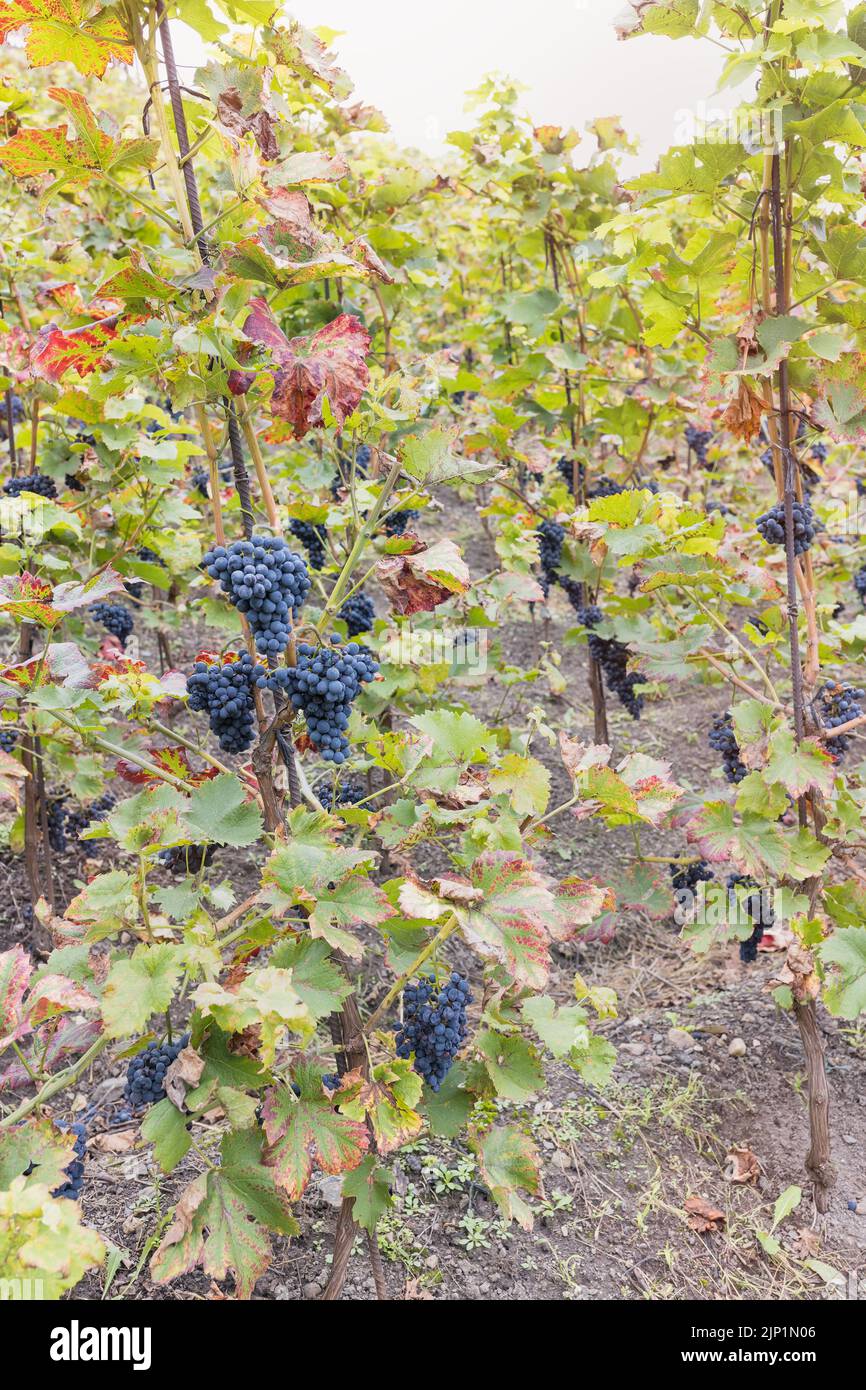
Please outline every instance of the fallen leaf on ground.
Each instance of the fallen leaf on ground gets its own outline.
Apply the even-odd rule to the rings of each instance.
[[[752,1151],[745,1147],[733,1146],[727,1151],[726,1160],[725,1177],[727,1181],[738,1184],[745,1184],[757,1182],[761,1170],[759,1161]]]
[[[726,1219],[725,1214],[700,1197],[691,1196],[686,1199],[684,1206],[685,1211],[689,1213],[688,1224],[691,1229],[700,1232],[717,1231],[723,1229]]]

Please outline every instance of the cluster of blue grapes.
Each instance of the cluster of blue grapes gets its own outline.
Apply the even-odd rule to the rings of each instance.
[[[188,875],[193,875],[212,863],[219,846],[215,844],[191,844],[164,848],[158,852],[156,858],[160,866],[173,873],[182,872]]]
[[[8,754],[12,753],[17,743],[18,737],[18,731],[13,728],[0,728],[0,750]]]
[[[74,1156],[66,1168],[67,1181],[52,1191],[52,1197],[77,1201],[80,1197],[83,1187],[87,1137],[84,1123],[73,1123],[63,1128],[75,1137]]]
[[[695,455],[697,461],[702,468],[707,469],[713,467],[706,454],[713,437],[712,431],[703,429],[691,423],[685,425],[684,435],[689,451]]]
[[[712,727],[708,736],[708,741],[711,748],[722,755],[724,773],[727,781],[732,784],[738,784],[747,775],[748,770],[742,762],[733,727],[732,716],[730,712],[713,716]]]
[[[698,883],[702,881],[712,881],[713,873],[706,861],[701,859],[688,864],[673,864],[669,865],[673,889],[678,893],[688,893],[693,894]]]
[[[25,492],[37,494],[47,499],[53,499],[57,497],[57,489],[54,479],[36,472],[29,475],[12,477],[3,484],[3,492],[10,497],[16,497]]]
[[[341,765],[349,754],[349,744],[344,731],[348,726],[351,707],[363,684],[372,680],[379,669],[368,650],[353,642],[342,646],[336,637],[331,647],[317,648],[304,642],[297,646],[297,666],[280,668],[259,679],[257,684],[286,693],[295,708],[303,713],[310,739],[326,761]]]
[[[125,647],[127,639],[134,629],[134,623],[133,616],[123,604],[97,603],[90,606],[88,611],[93,619],[119,640],[121,646]]]
[[[192,469],[191,480],[193,490],[199,493],[203,498],[208,499],[210,495],[209,485],[210,483],[210,477],[209,470],[201,465],[197,465]]]
[[[736,887],[742,887],[751,890],[741,904],[738,900],[732,903],[732,908],[742,906],[755,926],[750,936],[739,943],[739,954],[741,962],[745,964],[753,963],[757,958],[759,944],[763,937],[765,929],[773,927],[775,919],[770,890],[758,888],[753,879],[743,875],[733,874],[727,878],[727,891],[736,898]]]
[[[190,711],[208,713],[212,733],[217,737],[222,751],[236,754],[246,751],[254,741],[255,706],[254,687],[256,683],[265,684],[267,675],[264,668],[254,663],[246,651],[236,661],[220,665],[197,661],[187,682]]]
[[[863,605],[866,606],[866,565],[864,565],[853,575],[853,581],[855,589]]]
[[[291,550],[282,537],[257,537],[251,540],[236,541],[227,547],[217,545],[203,557],[202,565],[211,577],[219,581],[223,590],[237,609],[247,616],[257,650],[266,656],[275,656],[287,648],[291,621],[298,618],[311,584],[305,563],[301,557]]]
[[[327,535],[327,528],[322,524],[314,524],[294,518],[290,522],[290,529],[293,535],[299,540],[306,550],[310,566],[317,571],[323,570],[327,556],[324,542]]]
[[[68,799],[66,795],[51,799],[47,804],[46,811],[49,845],[57,853],[64,853],[68,846],[68,836],[77,839],[80,832],[93,822],[103,820],[116,805],[116,798],[110,793],[106,793],[83,808],[67,810],[66,803]]]
[[[601,474],[587,486],[585,485],[586,473],[585,465],[579,461],[577,472],[579,488],[584,490],[584,494],[587,500],[617,495],[626,490],[626,487],[605,474]],[[565,455],[557,461],[557,470],[574,496],[574,472],[572,460]]]
[[[346,484],[351,472],[351,460],[346,454],[339,454],[338,471],[331,483],[330,488],[331,494],[335,501],[339,498],[340,489]],[[372,452],[369,445],[360,445],[355,450],[354,461],[355,471],[358,476],[367,477]]]
[[[393,512],[385,520],[384,527],[386,534],[390,537],[398,537],[403,535],[408,527],[420,514],[418,509],[407,508]]]
[[[350,778],[339,781],[332,781],[322,778],[314,785],[313,789],[318,800],[325,810],[331,810],[336,807],[347,805],[352,805],[363,799],[365,795],[365,789],[360,781]]]
[[[628,671],[629,651],[628,646],[614,639],[602,638],[592,630],[603,618],[602,610],[596,605],[576,606],[576,615],[579,622],[589,629],[588,644],[590,655],[600,666],[609,690],[615,695],[634,719],[639,719],[644,703],[644,697],[636,692],[636,687],[644,682],[644,678],[640,673]],[[568,594],[574,606],[577,595],[575,586]]]
[[[7,399],[11,410],[13,423],[22,423],[26,414],[23,401],[16,393],[11,393],[8,397],[0,402],[0,430],[4,435],[7,423],[7,412],[6,405]]]
[[[559,582],[558,570],[561,563],[563,541],[565,537],[565,528],[557,522],[547,519],[540,523],[536,530],[539,541],[539,556],[542,573],[540,583],[546,599],[551,587]]]
[[[827,728],[836,728],[863,714],[861,702],[866,694],[863,689],[853,687],[843,684],[827,682],[818,694],[818,706],[822,724]],[[827,750],[836,758],[841,758],[851,743],[850,735],[841,735],[827,742]]]
[[[128,1102],[134,1107],[144,1107],[160,1101],[165,1098],[164,1080],[168,1069],[189,1041],[190,1033],[186,1033],[175,1042],[161,1044],[154,1040],[147,1044],[146,1048],[134,1056],[129,1062],[124,1094]]]
[[[338,613],[338,617],[346,623],[349,637],[354,637],[360,634],[371,630],[375,619],[375,611],[372,600],[360,590],[345,601]]]
[[[810,503],[794,500],[793,507],[794,552],[798,556],[804,553],[811,547],[818,529],[818,524]],[[763,540],[769,545],[785,545],[785,511],[784,504],[780,502],[756,519],[756,527]]]
[[[468,981],[459,972],[454,972],[444,987],[437,987],[434,976],[423,976],[414,984],[406,986],[403,993],[403,1023],[396,1030],[396,1052],[402,1058],[414,1057],[413,1068],[434,1091],[438,1091],[467,1035],[466,1010],[472,999]]]
[[[327,1090],[332,1092],[340,1089],[341,1081],[339,1074],[324,1074],[322,1077],[322,1084]]]

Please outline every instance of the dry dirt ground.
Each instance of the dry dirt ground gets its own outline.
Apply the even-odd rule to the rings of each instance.
[[[866,1030],[842,1027],[823,1013],[838,1180],[828,1217],[815,1218],[803,1169],[808,1135],[802,1052],[796,1027],[762,989],[773,972],[774,956],[763,952],[754,967],[741,966],[734,947],[697,958],[684,949],[674,926],[633,910],[620,916],[613,943],[566,948],[556,954],[552,991],[562,1002],[572,997],[573,972],[617,989],[619,1017],[602,1028],[619,1049],[612,1085],[600,1093],[563,1066],[552,1065],[544,1098],[501,1108],[536,1138],[543,1160],[544,1198],[537,1201],[534,1231],[504,1226],[478,1178],[470,1152],[459,1143],[420,1142],[394,1164],[395,1203],[380,1231],[389,1294],[395,1299],[658,1300],[818,1299],[848,1297],[866,1294],[866,1218],[848,1210],[849,1199],[865,1204]],[[77,1298],[206,1299],[231,1296],[231,1282],[219,1288],[197,1273],[160,1288],[150,1281],[147,1264],[179,1192],[197,1170],[194,1151],[168,1179],[156,1174],[133,1126],[117,1124],[124,1063],[100,1063],[54,1111],[58,1119],[97,1104],[83,1202],[85,1216],[112,1245],[108,1270],[80,1285]],[[639,724],[612,705],[611,734],[618,755],[634,747],[672,760],[677,781],[700,793],[714,771],[705,738],[712,714],[725,704],[720,688],[672,686],[663,701],[650,701]],[[256,1287],[256,1299],[315,1299],[326,1281],[335,1213],[335,1180],[313,1181],[297,1212],[303,1234],[292,1242],[276,1238],[273,1265]],[[544,705],[553,724],[587,738],[591,730],[584,649],[560,644],[570,615],[556,594],[550,626],[514,620],[496,631],[509,662],[534,665],[546,635],[563,651],[567,691],[553,699],[544,680],[525,692],[525,701]],[[569,870],[606,877],[632,852],[631,836],[564,815],[553,822],[557,837],[547,856]],[[0,883],[5,878],[0,945],[28,938],[19,910],[26,899],[20,862],[5,854],[0,863]],[[451,509],[448,534],[465,546],[473,573],[487,572],[493,554],[469,510]],[[359,1240],[344,1295],[352,1299],[375,1298],[366,1250]],[[778,1248],[765,1249],[777,1198],[794,1184],[803,1188],[802,1202],[773,1232]],[[711,1231],[692,1231],[683,1203],[700,1196],[721,1214]],[[747,1149],[758,1163],[756,1183],[731,1182],[729,1149]],[[557,753],[538,744],[534,749],[551,767],[554,805],[570,793]],[[465,696],[480,715],[491,717],[502,691],[482,683]],[[69,854],[59,864],[61,895],[70,894],[81,863]],[[683,846],[671,834],[647,837],[645,851],[675,855]]]

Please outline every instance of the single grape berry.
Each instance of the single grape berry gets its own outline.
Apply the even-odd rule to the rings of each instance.
[[[134,622],[133,617],[129,610],[121,604],[97,603],[90,606],[89,612],[94,621],[100,624],[112,635],[118,639],[122,647],[125,647],[127,639],[134,629]]]
[[[4,493],[11,497],[16,497],[25,492],[37,494],[47,499],[53,499],[57,497],[57,488],[53,479],[37,472],[31,474],[10,478],[3,486]]]
[[[238,660],[221,665],[196,662],[187,682],[190,710],[209,714],[211,731],[217,736],[221,750],[230,753],[240,753],[249,748],[254,740],[255,706],[254,690],[256,681],[266,676],[265,668],[254,664],[246,651]]]
[[[317,571],[323,570],[327,556],[324,542],[327,535],[327,528],[321,524],[314,525],[295,518],[290,521],[290,529],[293,535],[299,540],[306,550],[310,566]]]
[[[303,713],[310,739],[325,760],[341,765],[349,754],[349,743],[345,736],[352,704],[364,683],[371,681],[378,672],[378,665],[366,649],[353,642],[341,646],[336,640],[331,647],[314,647],[303,642],[297,646],[297,666],[280,668],[257,680],[258,685],[285,693],[295,708]]]
[[[830,729],[837,728],[862,714],[863,710],[860,702],[866,697],[865,690],[838,683],[826,682],[817,696],[818,710],[823,727]],[[840,735],[827,741],[825,745],[829,753],[837,760],[844,755],[851,743],[851,735]]]
[[[247,617],[258,651],[267,656],[276,656],[288,646],[292,620],[298,619],[311,584],[304,560],[290,549],[283,537],[256,537],[226,546],[217,545],[203,557],[202,566],[213,579],[217,580],[235,607]]]
[[[738,784],[747,775],[748,770],[740,759],[740,752],[734,732],[731,712],[713,716],[712,727],[708,736],[708,741],[711,748],[722,755],[725,778],[729,783]]]
[[[190,1033],[186,1033],[173,1044],[150,1041],[144,1050],[136,1054],[129,1062],[124,1096],[134,1108],[152,1105],[165,1098],[164,1081],[168,1069],[189,1041]]]
[[[413,1059],[413,1068],[434,1091],[438,1091],[467,1036],[466,1009],[472,998],[467,979],[455,971],[444,986],[438,987],[433,976],[421,976],[416,983],[405,986],[403,993],[403,1022],[395,1031],[397,1057]]]
[[[794,501],[793,510],[794,554],[801,555],[811,547],[818,529],[818,525],[809,501]],[[769,510],[757,518],[756,527],[763,540],[769,545],[785,545],[785,509],[783,503],[778,503]]]
[[[345,601],[338,613],[338,617],[346,623],[350,638],[372,629],[375,618],[375,611],[372,600],[360,590]]]
[[[66,1167],[67,1181],[51,1192],[53,1197],[79,1201],[83,1187],[87,1137],[84,1123],[74,1123],[61,1128],[75,1136],[74,1156]]]

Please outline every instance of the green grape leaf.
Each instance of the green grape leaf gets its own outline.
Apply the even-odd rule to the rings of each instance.
[[[144,1032],[151,1017],[165,1012],[169,1007],[182,972],[182,962],[177,948],[167,944],[148,945],[140,944],[128,959],[117,959],[111,965],[102,998],[102,1013],[108,1037],[117,1038]]]
[[[353,1200],[352,1214],[356,1223],[369,1232],[373,1232],[380,1218],[392,1203],[390,1189],[392,1181],[392,1173],[379,1163],[375,1155],[369,1154],[357,1168],[347,1174],[342,1187],[343,1196]]]
[[[483,1135],[474,1135],[470,1142],[477,1157],[482,1177],[494,1200],[508,1220],[515,1220],[527,1233],[533,1229],[533,1216],[530,1208],[519,1194],[521,1190],[533,1195],[542,1195],[542,1184],[537,1149],[532,1140],[515,1126],[496,1126]]]

